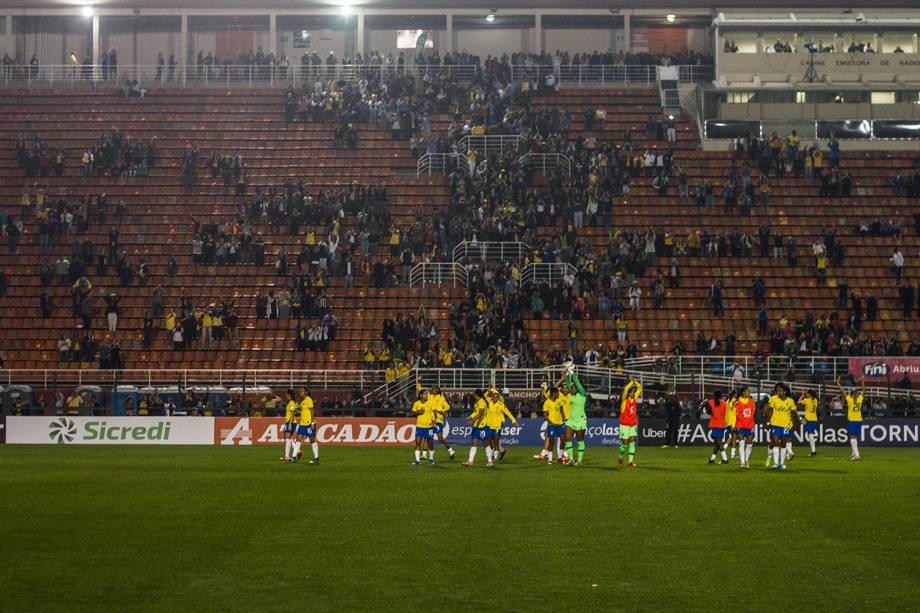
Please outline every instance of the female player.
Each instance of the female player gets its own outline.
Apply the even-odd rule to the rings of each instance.
[[[735,402],[735,427],[733,435],[739,441],[739,453],[742,469],[749,469],[749,460],[753,446],[756,406],[754,401],[749,395],[749,390],[747,386],[743,386],[739,391],[737,400]]]
[[[415,441],[415,459],[413,464],[417,466],[421,463],[421,455],[423,451],[430,451],[429,464],[434,464],[434,453],[432,429],[434,424],[434,413],[432,409],[432,403],[428,402],[429,396],[427,389],[419,390],[417,398],[412,407],[412,411],[416,416]]]
[[[804,411],[805,427],[804,426],[805,437],[809,444],[811,457],[816,456],[816,449],[818,418],[817,412],[818,402],[816,394],[811,390],[806,390],[800,397],[798,401],[798,405],[802,406]]]
[[[710,437],[713,443],[713,449],[708,464],[714,464],[718,454],[721,454],[721,464],[727,464],[728,462],[725,450],[724,440],[725,428],[725,417],[727,409],[727,404],[722,398],[722,394],[720,390],[716,390],[713,395],[713,398],[707,401],[709,407],[710,413],[709,427]]]
[[[623,389],[621,397],[619,437],[620,441],[617,465],[622,468],[624,461],[624,455],[628,454],[628,467],[636,468],[635,458],[638,429],[637,401],[642,392],[641,383],[631,377]]]
[[[492,454],[489,445],[490,438],[486,422],[488,404],[482,391],[477,389],[473,394],[473,406],[471,415],[468,419],[467,424],[471,426],[471,442],[468,462],[463,462],[463,466],[468,467],[473,466],[474,461],[480,442],[484,445],[487,458],[487,462],[492,463]]]
[[[287,389],[287,401],[285,411],[284,423],[282,425],[282,435],[284,442],[284,456],[280,459],[286,462],[290,461],[294,444],[294,439],[296,435],[296,426],[295,421],[297,408],[299,403],[295,399],[295,393],[293,389]]]

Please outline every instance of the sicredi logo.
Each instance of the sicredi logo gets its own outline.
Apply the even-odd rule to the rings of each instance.
[[[878,377],[888,376],[889,370],[887,363],[881,362],[875,362],[873,363],[865,364],[863,368],[863,372],[865,376]]]
[[[171,421],[160,421],[149,427],[136,425],[114,426],[110,425],[105,421],[86,421],[81,428],[75,421],[65,418],[52,421],[49,425],[49,437],[54,441],[61,444],[71,443],[77,440],[89,442],[114,441],[168,441],[170,437]]]
[[[76,424],[71,420],[64,418],[50,422],[49,427],[49,436],[52,441],[62,444],[72,442],[76,436],[77,430]]]

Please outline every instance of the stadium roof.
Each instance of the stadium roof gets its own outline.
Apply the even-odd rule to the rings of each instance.
[[[499,2],[491,0],[455,0],[436,2],[429,0],[350,0],[343,3],[370,9],[455,9],[459,10],[520,9],[607,9],[614,12],[620,9],[712,9],[725,10],[742,9],[779,11],[785,9],[803,10],[828,8],[861,10],[866,5],[852,4],[842,4],[837,0],[783,0],[772,7],[766,8],[762,0],[735,0],[728,5],[698,0],[625,0],[615,4],[607,0],[506,0]],[[215,10],[252,9],[254,4],[250,0],[0,0],[0,9],[21,9],[76,8],[90,4],[98,8],[123,9],[150,9],[163,8]],[[283,10],[328,8],[339,6],[344,2],[317,0],[266,0],[258,4],[261,10],[279,9]],[[872,9],[885,8],[907,8],[917,10],[917,0],[878,0],[870,4]]]

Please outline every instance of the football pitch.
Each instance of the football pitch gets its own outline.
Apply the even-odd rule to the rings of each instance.
[[[641,449],[636,470],[616,470],[614,449],[588,448],[584,467],[548,466],[531,458],[534,448],[513,447],[504,461],[488,470],[481,452],[473,469],[460,466],[466,447],[452,463],[440,448],[437,465],[410,466],[411,448],[322,447],[320,466],[279,462],[280,447],[223,447],[0,446],[0,548],[4,578],[0,611],[331,611],[347,611],[752,610],[887,611],[916,610],[920,601],[920,449],[863,449],[863,462],[847,463],[848,448],[824,448],[812,459],[802,445],[785,473],[764,470],[765,447],[755,448],[750,472],[733,465],[707,465],[708,448]]]

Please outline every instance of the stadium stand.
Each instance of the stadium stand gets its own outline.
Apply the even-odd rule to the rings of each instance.
[[[10,249],[0,256],[5,289],[0,333],[7,368],[76,368],[99,364],[99,355],[62,363],[58,349],[62,335],[86,345],[78,308],[68,309],[77,275],[69,271],[66,285],[43,284],[40,269],[83,252],[85,241],[91,242],[94,261],[86,265],[94,299],[88,306],[96,346],[118,344],[119,365],[129,368],[189,365],[214,368],[319,367],[363,368],[368,347],[381,342],[384,322],[398,312],[422,310],[435,326],[442,349],[451,339],[451,306],[478,298],[465,288],[443,285],[408,286],[400,257],[409,239],[392,246],[390,229],[422,234],[414,260],[448,261],[452,244],[436,246],[438,229],[452,201],[448,176],[417,177],[407,139],[394,140],[384,126],[360,124],[356,149],[333,147],[336,121],[286,123],[280,90],[225,92],[153,88],[144,98],[122,96],[120,90],[19,91],[0,94],[0,123],[3,129],[2,191]],[[701,152],[693,123],[685,115],[675,118],[676,142],[667,143],[655,121],[667,122],[656,89],[623,87],[598,89],[576,88],[533,94],[533,110],[568,112],[570,144],[580,138],[577,162],[588,163],[591,147],[616,146],[620,158],[673,151],[671,186],[662,189],[656,177],[639,170],[632,178],[629,193],[611,199],[609,228],[600,219],[573,232],[571,215],[582,206],[562,207],[551,220],[525,233],[535,249],[567,233],[585,250],[571,262],[584,265],[590,252],[599,267],[609,247],[636,233],[652,243],[641,265],[624,272],[644,291],[640,310],[625,312],[627,341],[620,342],[620,353],[710,352],[747,353],[791,350],[756,331],[761,307],[753,302],[752,280],[763,279],[769,327],[784,340],[795,337],[791,352],[821,351],[809,337],[836,310],[842,323],[868,300],[878,305],[873,318],[855,317],[860,340],[850,351],[891,354],[910,350],[916,323],[904,310],[889,260],[896,244],[908,255],[901,278],[914,290],[918,241],[909,231],[909,197],[893,195],[891,184],[899,168],[909,174],[914,156],[900,153],[844,153],[839,161],[841,175],[853,175],[850,197],[820,195],[816,179],[770,176],[767,209],[754,202],[748,215],[723,207],[726,177],[744,173],[744,161],[732,152]],[[354,287],[347,287],[343,274],[322,275],[315,265],[305,285],[315,298],[324,291],[330,309],[314,310],[300,325],[308,331],[331,309],[338,323],[325,351],[294,352],[298,320],[269,318],[268,292],[278,295],[286,284],[275,269],[282,250],[294,259],[305,243],[323,241],[331,230],[320,222],[292,234],[258,219],[252,224],[256,265],[204,264],[193,262],[193,239],[210,223],[232,235],[246,230],[234,224],[241,205],[249,207],[256,188],[303,182],[305,193],[352,189],[352,184],[387,190],[386,223],[365,240],[377,241],[364,257],[357,246],[353,255]],[[602,358],[616,356],[618,324],[610,317],[598,317],[596,294],[590,292],[584,312],[571,321],[569,309],[557,309],[559,318],[534,318],[527,308],[521,320],[534,351],[532,362],[551,361],[572,348],[580,360],[587,349],[601,347]],[[205,350],[199,342],[177,352],[158,315],[150,347],[144,344],[144,320],[158,286],[166,293],[164,313],[190,306],[192,310],[231,303],[239,322],[238,340],[226,339]],[[118,130],[130,142],[155,142],[156,160],[145,176],[82,176],[81,156],[104,134]],[[104,195],[108,205],[103,222],[99,211],[88,210],[85,233],[75,227],[54,246],[42,247],[36,216],[37,202],[63,198],[79,222],[81,198]],[[62,149],[64,173],[29,178],[16,162],[16,135],[30,147],[36,138],[49,145],[49,156]],[[239,155],[245,166],[245,197],[207,171],[207,158],[214,153]],[[832,227],[846,257],[819,276],[809,251]],[[113,230],[118,233],[116,254],[124,249],[132,275],[126,286],[113,261],[101,275],[96,270]],[[777,258],[761,254],[757,233],[766,225],[772,242],[779,236],[797,243],[798,260],[791,266],[785,241]],[[860,234],[855,229],[874,220],[890,220],[901,229],[899,237]],[[105,332],[105,298],[113,292],[121,296],[117,331]],[[446,137],[453,118],[436,112],[429,118],[433,137]],[[191,146],[198,148],[197,177],[189,185],[182,162]],[[698,206],[694,193],[699,182],[712,184],[715,206]],[[343,241],[358,227],[356,215],[333,220]],[[39,315],[43,291],[51,298],[50,316],[33,325],[23,325]],[[710,291],[719,282],[725,316],[716,317]],[[652,308],[655,278],[660,274],[664,288],[659,308]],[[605,111],[603,128],[584,124],[595,108]],[[677,195],[679,168],[687,175],[688,197]],[[705,257],[705,234],[721,245],[713,257]],[[843,280],[861,304],[838,297]],[[533,175],[533,188],[545,189],[554,178]],[[665,283],[672,263],[679,268],[679,283]],[[375,263],[392,266],[375,283]],[[462,103],[459,122],[475,118]],[[145,280],[136,279],[141,260],[146,265]],[[489,230],[474,227],[479,241]]]

